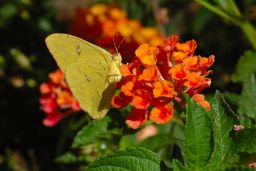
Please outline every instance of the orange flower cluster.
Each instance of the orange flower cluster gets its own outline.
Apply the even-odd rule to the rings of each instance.
[[[154,46],[147,44],[140,45],[135,52],[136,58],[131,62],[126,65],[120,66],[123,78],[118,84],[116,88],[120,89],[120,93],[112,98],[112,105],[116,108],[122,108],[130,104],[132,108],[130,113],[126,120],[128,126],[135,129],[144,123],[149,119],[159,124],[165,124],[173,117],[174,107],[174,103],[179,103],[183,105],[185,104],[183,93],[190,95],[196,101],[208,111],[210,108],[209,103],[204,99],[204,95],[199,94],[203,89],[210,86],[211,82],[210,78],[206,77],[212,72],[207,70],[214,62],[214,57],[212,54],[209,58],[193,55],[197,45],[194,40],[188,41],[180,44],[178,36],[171,36],[158,46]]]
[[[71,25],[69,33],[76,36],[80,37],[88,41],[95,43],[100,46],[106,48],[115,53],[113,38],[118,46],[122,41],[122,45],[118,50],[121,54],[123,58],[123,62],[128,62],[132,59],[133,55],[131,52],[134,52],[139,45],[143,43],[148,43],[151,45],[158,45],[163,42],[159,32],[156,28],[148,27],[143,27],[138,20],[134,20],[128,19],[126,13],[118,7],[114,6],[109,6],[102,4],[96,4],[88,8],[82,9],[77,9],[74,19]],[[124,36],[124,41],[122,40]]]
[[[42,108],[43,111],[45,112],[46,116],[43,121],[43,124],[50,127],[55,125],[56,124],[60,121],[60,119],[73,113],[81,110],[78,103],[74,98],[64,79],[64,76],[60,69],[59,69],[54,72],[49,74],[49,81],[41,84],[40,87],[40,91],[41,95],[40,100],[40,104]]]

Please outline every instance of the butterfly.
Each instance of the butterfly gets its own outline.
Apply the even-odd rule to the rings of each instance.
[[[45,40],[47,47],[62,71],[69,86],[73,95],[79,103],[80,107],[90,115],[94,119],[99,119],[103,118],[111,107],[111,100],[115,93],[116,83],[121,80],[122,76],[119,67],[121,64],[122,56],[118,53],[115,55],[110,54],[109,52],[100,47],[74,36],[67,34],[55,33],[48,36]]]

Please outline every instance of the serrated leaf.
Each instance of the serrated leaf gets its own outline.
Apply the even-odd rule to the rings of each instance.
[[[235,82],[242,82],[248,79],[252,73],[256,73],[256,64],[255,66],[256,60],[256,53],[251,51],[246,51],[244,55],[241,57],[240,58],[236,67],[236,72],[233,74],[232,79]]]
[[[186,120],[185,133],[184,151],[185,167],[186,167],[193,170],[203,170],[209,158],[211,151],[210,143],[211,133],[209,120],[206,114],[207,113],[204,108],[203,108],[191,99],[187,98]]]
[[[237,150],[240,152],[245,152],[250,154],[255,153],[256,153],[256,130],[255,128],[253,129],[248,129],[242,130],[238,132],[238,137],[237,135],[238,141],[236,142],[237,148]]]
[[[87,169],[84,170],[88,171],[145,171],[160,171],[160,160],[158,156],[154,153],[153,152],[143,148],[136,148],[132,147],[134,148],[128,148],[127,150],[121,151],[118,152],[113,155],[102,158],[95,162]]]
[[[255,171],[255,169],[245,166],[234,166],[232,167],[228,168],[224,171]]]
[[[184,171],[189,170],[185,168],[179,160],[174,159],[172,162],[172,166],[174,171]]]
[[[243,89],[242,94],[240,98],[240,100],[238,104],[239,105],[239,109],[238,110],[240,114],[248,116],[252,118],[256,119],[256,83],[254,75],[251,75],[249,78],[244,81],[243,85]],[[256,59],[256,56],[255,57]]]
[[[236,154],[234,152],[233,145],[230,137],[229,136],[230,131],[233,129],[233,125],[235,124],[235,116],[233,112],[232,112],[227,104],[224,99],[218,91],[217,91],[214,96],[211,100],[211,109],[209,113],[210,116],[212,121],[213,137],[213,144],[214,142],[213,151],[211,157],[208,164],[207,165],[207,170],[222,170],[231,164],[235,162],[236,162],[237,158]]]
[[[247,128],[253,128],[255,126],[254,121],[254,120],[244,115],[240,115],[239,118],[239,124],[242,125]]]
[[[74,148],[78,147],[92,143],[98,138],[102,136],[107,133],[108,129],[108,123],[112,120],[108,117],[104,117],[103,119],[99,120],[95,120],[91,122],[87,125],[82,128],[77,134],[74,139],[72,146],[72,148]]]

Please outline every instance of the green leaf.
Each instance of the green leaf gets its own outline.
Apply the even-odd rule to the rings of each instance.
[[[244,115],[240,115],[239,118],[239,124],[242,125],[247,128],[251,128],[255,126],[254,121],[253,119],[248,117]]]
[[[231,16],[224,10],[218,5],[214,5],[209,2],[206,0],[194,0],[198,3],[209,10],[218,15],[224,19],[226,19],[226,20],[231,22],[237,25],[241,25],[241,21],[235,17]]]
[[[254,171],[256,170],[247,166],[243,166],[239,165],[241,166],[234,166],[226,169],[225,171]]]
[[[252,73],[256,73],[256,64],[255,66],[256,60],[256,52],[248,51],[246,51],[244,55],[241,57],[240,58],[236,67],[236,72],[233,74],[232,79],[235,82],[242,82],[248,79]]]
[[[252,153],[256,153],[256,128],[252,129],[247,129],[239,131],[237,136],[238,140],[236,143],[238,151],[241,152],[245,152],[250,154]]]
[[[210,123],[208,117],[207,117],[205,109],[200,106],[195,102],[191,99],[187,98],[186,120],[185,133],[184,153],[185,165],[188,168],[194,170],[204,170],[205,165],[206,165],[211,152],[210,141],[211,136]]]
[[[241,115],[245,115],[250,117],[256,119],[256,83],[254,75],[251,75],[249,78],[244,81],[243,85],[243,89],[242,94],[240,98],[240,101],[238,102],[239,108],[238,110]]]
[[[128,135],[124,135],[122,136],[120,141],[119,144],[119,149],[122,150],[123,150],[129,147],[135,146],[137,145],[136,136],[135,134],[130,134]]]
[[[160,160],[158,156],[154,153],[146,149],[142,148],[136,148],[132,147],[134,148],[128,148],[127,150],[118,152],[113,155],[102,158],[95,162],[87,169],[84,170],[88,171],[160,171]]]
[[[74,139],[72,146],[72,148],[74,148],[78,147],[92,143],[98,138],[104,136],[108,131],[108,125],[111,120],[109,117],[105,117],[101,120],[95,120],[90,123],[82,128],[77,134]]]
[[[207,165],[207,170],[222,170],[231,164],[232,164],[237,161],[237,156],[235,153],[234,146],[230,137],[229,136],[230,131],[233,129],[233,125],[235,124],[235,115],[231,110],[228,105],[225,101],[221,94],[217,91],[214,96],[211,100],[211,109],[209,113],[210,116],[212,121],[213,137],[213,143],[214,145],[212,154],[208,164]]]
[[[174,159],[172,162],[172,166],[174,171],[185,171],[190,169],[186,169],[179,160]]]
[[[86,157],[82,155],[78,155],[71,152],[67,152],[57,158],[56,161],[56,162],[68,164],[80,162],[85,162],[86,158]]]

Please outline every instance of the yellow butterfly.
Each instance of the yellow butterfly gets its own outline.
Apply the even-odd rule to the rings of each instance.
[[[96,119],[100,119],[106,115],[111,106],[111,100],[115,93],[115,86],[117,82],[122,78],[119,67],[122,59],[120,54],[113,55],[108,52],[102,48],[74,36],[66,34],[55,33],[48,36],[45,41],[50,52],[52,54],[58,65],[64,74],[67,82],[74,96],[77,100],[81,108],[89,114],[92,118]]]

